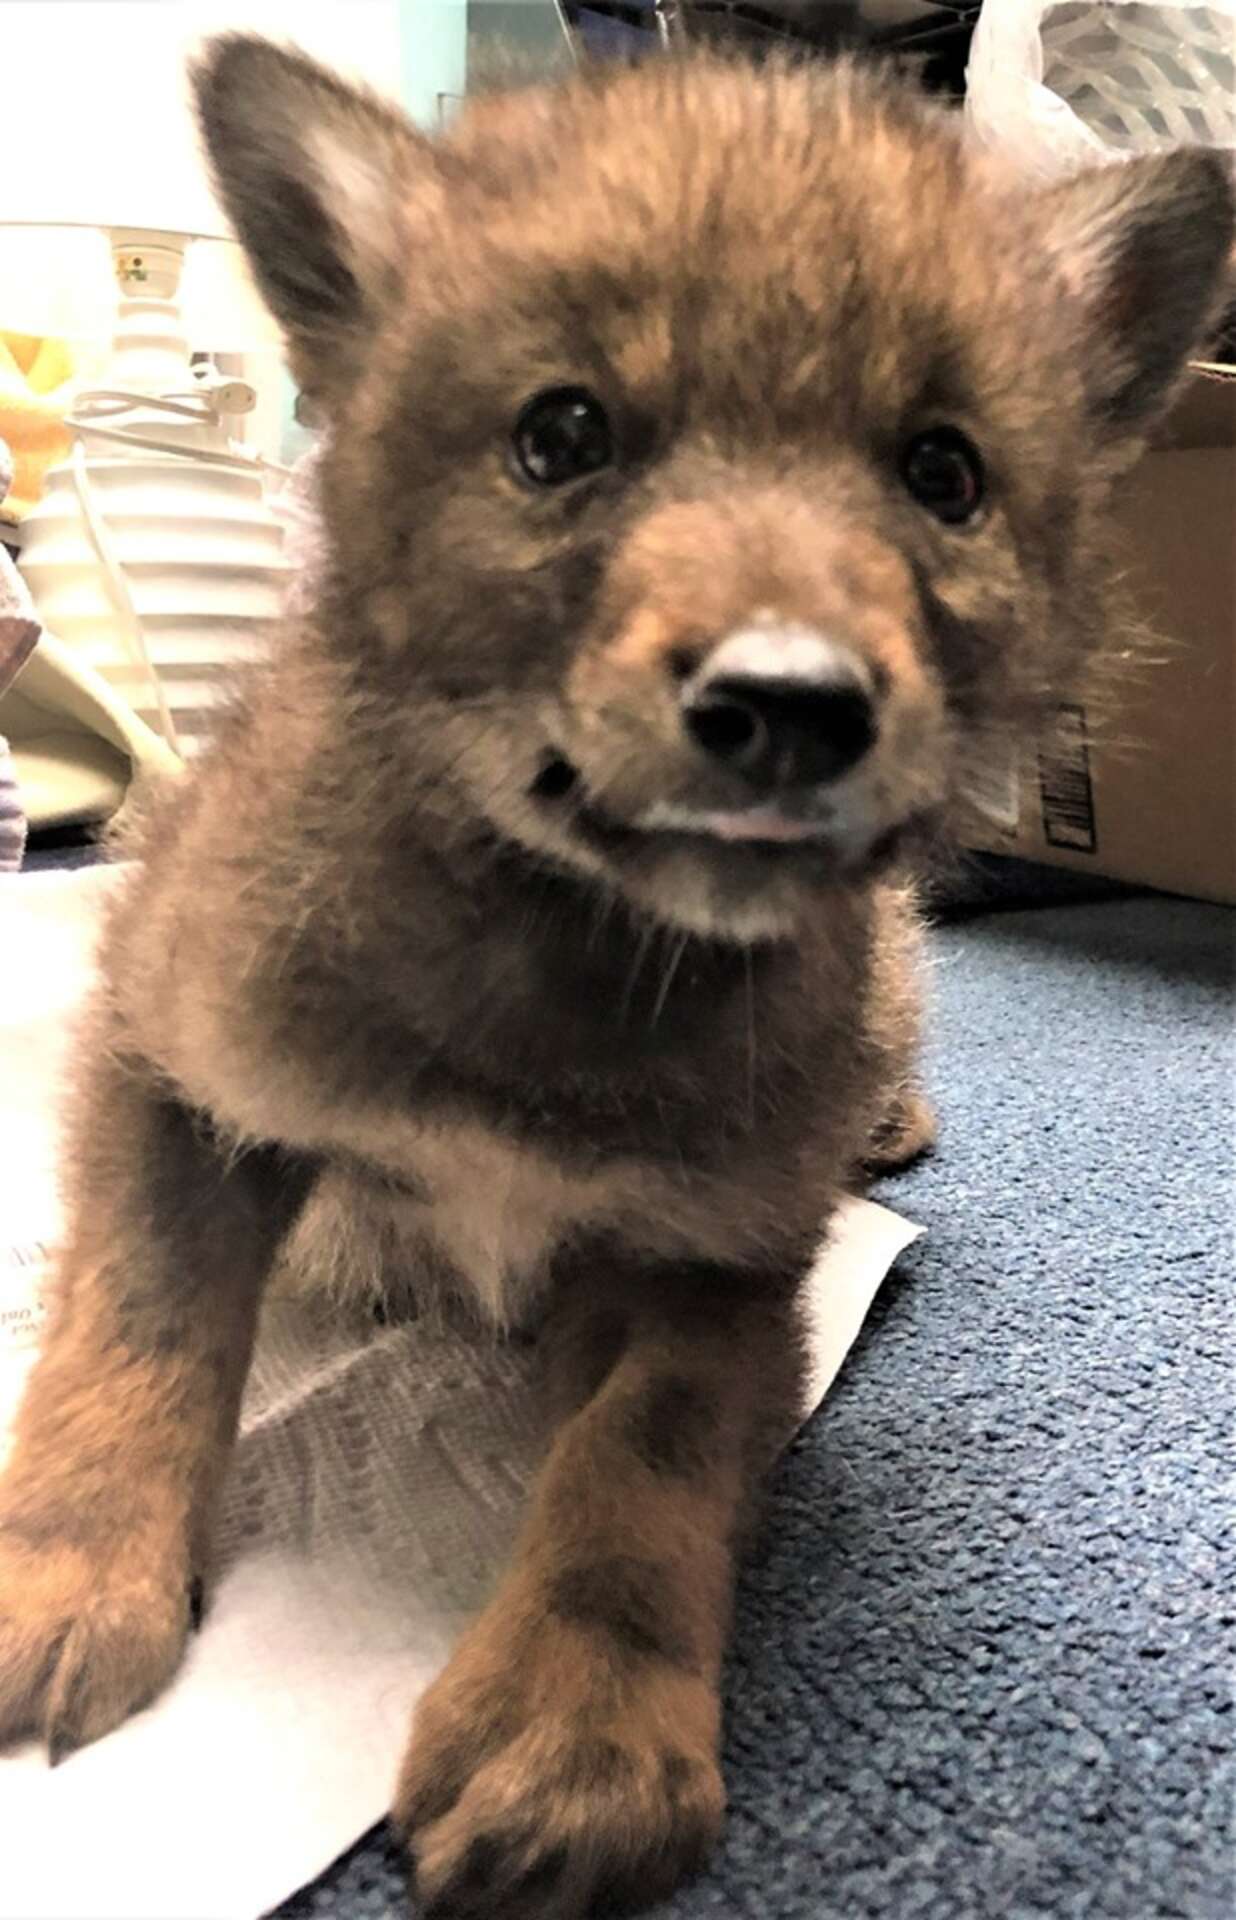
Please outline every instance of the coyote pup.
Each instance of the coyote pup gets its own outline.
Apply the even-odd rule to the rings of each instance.
[[[1106,507],[1210,316],[1232,240],[1232,198],[1219,163],[1196,152],[1134,161],[1037,193],[963,147],[955,122],[894,81],[860,68],[667,60],[479,100],[438,140],[294,53],[242,36],[215,41],[195,79],[217,182],[305,386],[334,423],[324,508],[332,555],[312,613],[295,621],[193,776],[149,810],[136,871],[112,914],[73,1122],[61,1293],[0,1488],[0,1738],[39,1732],[55,1757],[105,1734],[167,1684],[194,1619],[264,1282],[277,1259],[345,1284],[438,1288],[500,1328],[541,1320],[553,1430],[510,1571],[419,1709],[393,1806],[427,1914],[559,1920],[664,1895],[704,1858],[722,1819],[717,1685],[743,1528],[762,1474],[794,1422],[801,1359],[795,1300],[822,1226],[862,1164],[908,1157],[932,1125],[914,1079],[913,870],[956,819],[997,730],[1029,725],[1100,647],[1111,619]]]

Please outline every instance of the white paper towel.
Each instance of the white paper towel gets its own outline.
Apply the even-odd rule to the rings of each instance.
[[[524,1356],[409,1326],[362,1332],[356,1325],[319,1323],[301,1303],[278,1300],[265,1315],[222,1524],[219,1576],[207,1620],[171,1690],[152,1707],[51,1773],[34,1744],[0,1757],[0,1914],[8,1920],[253,1920],[312,1878],[385,1812],[415,1699],[440,1667],[461,1626],[490,1591],[511,1541],[535,1453],[537,1427]],[[123,874],[98,868],[71,874],[0,876],[0,1445],[37,1342],[38,1294],[57,1236],[56,1095],[89,968],[100,901]],[[828,1389],[892,1260],[921,1230],[868,1201],[847,1206],[812,1277],[810,1411]]]

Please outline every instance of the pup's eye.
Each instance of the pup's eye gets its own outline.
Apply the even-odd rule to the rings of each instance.
[[[909,442],[902,456],[901,473],[907,489],[928,511],[947,524],[960,525],[973,517],[982,503],[984,487],[983,463],[978,452],[964,434],[954,427],[942,426],[922,432]]]
[[[520,474],[539,487],[555,487],[593,473],[607,466],[613,458],[613,437],[607,416],[600,402],[584,388],[562,387],[547,390],[528,400],[517,419],[513,436],[513,450]]]

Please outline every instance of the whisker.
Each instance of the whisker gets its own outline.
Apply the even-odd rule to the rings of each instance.
[[[689,932],[685,931],[680,934],[671,952],[663,973],[649,1021],[650,1027],[655,1027],[662,1011],[690,938]]]
[[[656,921],[649,920],[641,932],[627,984],[619,1010],[619,1022],[625,1025],[629,1017],[639,974],[652,945],[660,930]]]
[[[756,1119],[755,1080],[756,1070],[756,1044],[755,1003],[752,954],[750,947],[744,947],[744,966],[747,1021],[747,1121],[748,1132],[754,1132]]]

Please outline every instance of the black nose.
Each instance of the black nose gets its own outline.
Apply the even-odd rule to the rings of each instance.
[[[862,662],[823,640],[804,658],[802,649],[785,671],[771,658],[758,659],[761,648],[746,648],[751,657],[745,671],[734,641],[727,641],[682,692],[683,723],[695,745],[760,789],[823,785],[837,780],[863,757],[875,741],[877,729],[870,679]]]

